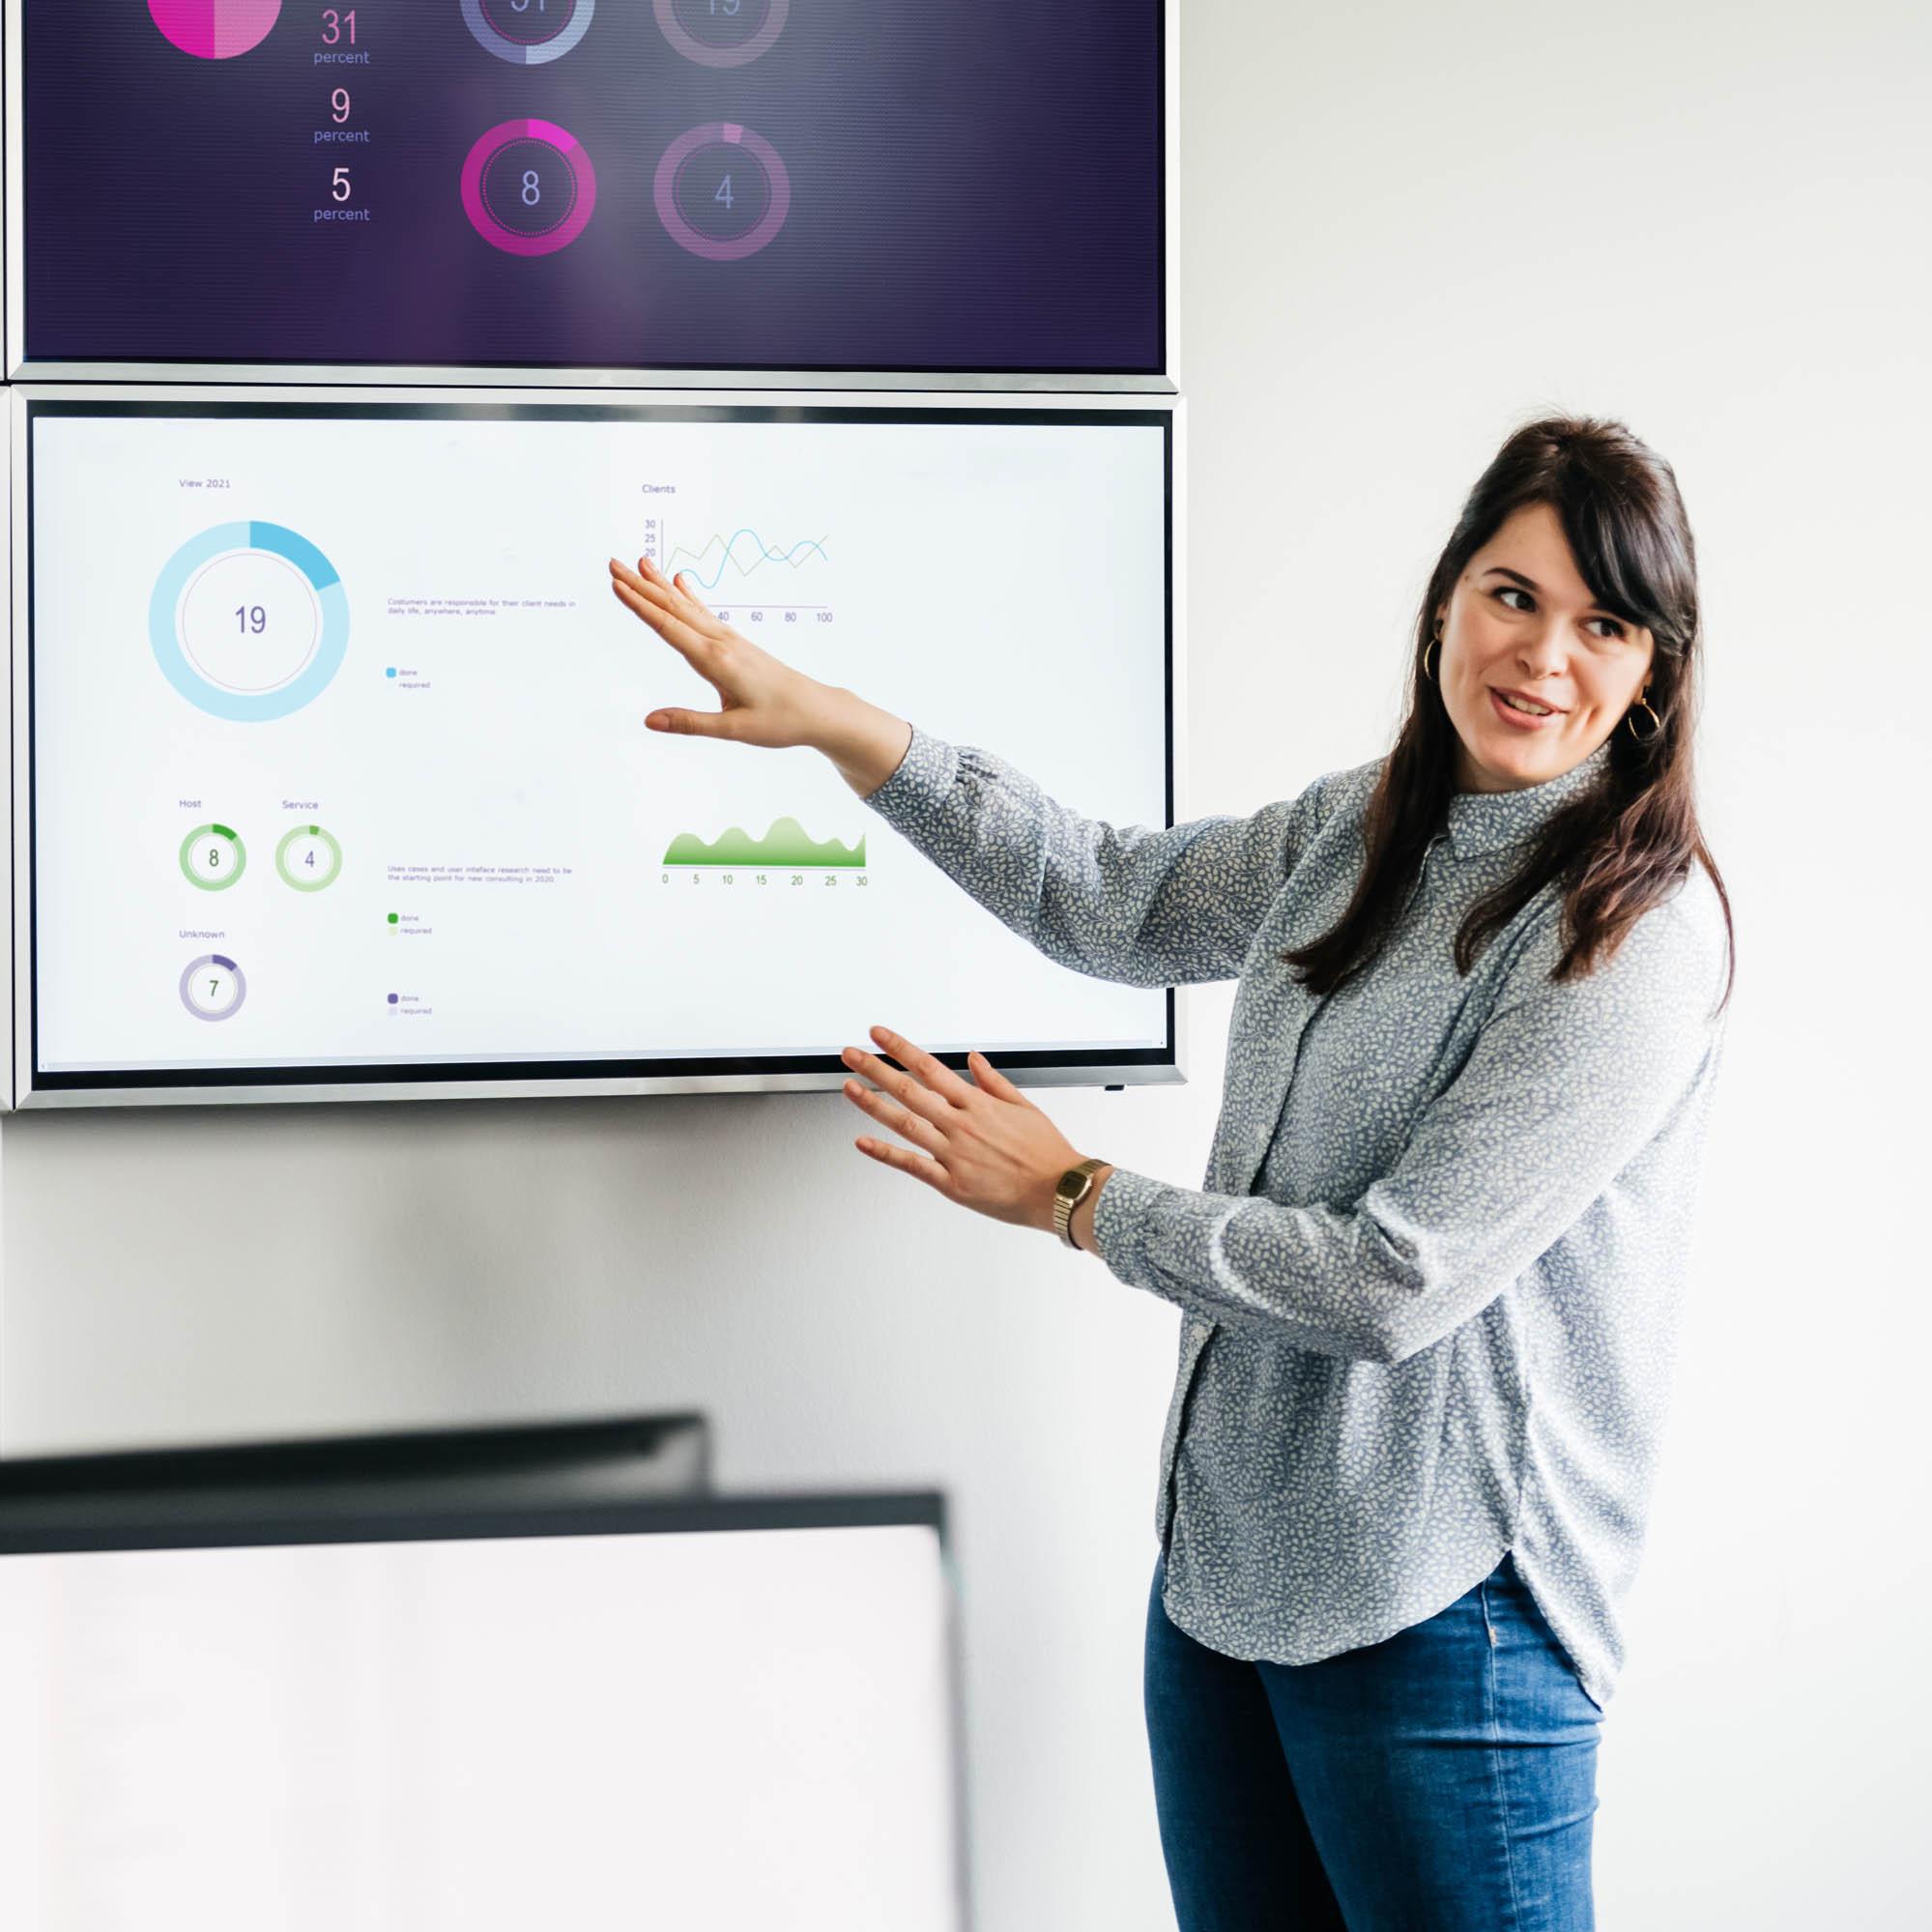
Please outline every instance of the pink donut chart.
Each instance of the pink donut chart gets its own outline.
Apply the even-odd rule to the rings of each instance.
[[[565,247],[585,230],[596,204],[596,177],[588,153],[572,133],[554,123],[537,118],[504,122],[484,132],[471,148],[461,173],[461,198],[470,222],[483,239],[505,253],[526,257],[547,255]]]
[[[277,22],[282,0],[148,0],[148,9],[157,27],[171,43],[184,52],[203,60],[227,60],[245,54],[261,43]]]
[[[678,52],[695,63],[715,69],[742,66],[758,58],[776,42],[786,22],[792,0],[654,0],[655,16],[667,41]]]
[[[693,255],[719,262],[742,260],[768,245],[784,224],[792,202],[790,177],[783,160],[768,139],[738,124],[717,123],[693,128],[673,141],[659,160],[653,182],[653,200],[661,221],[672,239]]]

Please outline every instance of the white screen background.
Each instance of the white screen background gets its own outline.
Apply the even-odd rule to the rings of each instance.
[[[1121,824],[1165,822],[1165,457],[1158,424],[377,418],[346,409],[322,418],[40,417],[33,427],[38,1055],[47,1071],[833,1053],[880,1021],[937,1050],[1158,1047],[1167,1039],[1164,993],[1103,984],[1043,960],[912,851],[818,757],[662,736],[641,722],[657,705],[714,706],[710,688],[610,595],[606,558],[635,558],[655,516],[663,549],[718,581],[738,627],[825,682],[846,685],[943,736],[999,751],[1078,811]],[[164,680],[149,642],[149,598],[167,559],[198,533],[231,520],[280,523],[320,547],[341,577],[352,612],[346,662],[326,690],[291,717],[243,724],[206,714]],[[866,884],[662,877],[671,839],[766,826],[795,817],[814,839],[867,840]],[[248,867],[228,892],[199,893],[180,875],[179,842],[208,821],[242,833]],[[313,896],[287,889],[273,863],[281,834],[313,820],[341,843],[340,878]],[[231,1019],[196,1019],[177,991],[187,962],[214,952],[242,964],[247,997]]]
[[[483,1932],[535,1926],[789,1927],[804,1932],[956,1932],[960,1923],[945,1571],[937,1535],[913,1526],[89,1553],[0,1558],[0,1923],[43,1932]]]

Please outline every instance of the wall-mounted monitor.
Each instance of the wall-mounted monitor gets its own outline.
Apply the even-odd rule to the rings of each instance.
[[[980,373],[1159,380],[1167,366],[1168,0],[996,0],[878,7],[863,0],[411,0],[407,6],[275,0],[7,0],[12,113],[10,368],[51,377],[85,363],[166,375],[165,364],[447,369]]]
[[[882,1023],[960,1063],[976,1047],[1023,1081],[1099,1083],[1178,1077],[1173,993],[1088,978],[1046,959],[918,854],[812,750],[766,751],[646,729],[659,705],[715,706],[712,688],[612,596],[607,560],[648,554],[689,578],[723,620],[825,683],[855,691],[939,736],[995,750],[1087,816],[1128,825],[1172,822],[1172,412],[1123,401],[886,409],[845,403],[451,401],[404,392],[50,391],[14,390],[16,1105],[834,1086],[842,1049]]]
[[[245,1932],[298,1925],[512,1932],[531,1926],[788,1927],[788,1932],[963,1932],[967,1923],[955,1596],[937,1495],[791,1497],[585,1508],[455,1507],[429,1485],[417,1509],[346,1525],[255,1514],[186,1526],[171,1518],[73,1534],[16,1522],[14,1502],[0,1498],[0,1922],[17,1929],[138,1924],[147,1932]]]

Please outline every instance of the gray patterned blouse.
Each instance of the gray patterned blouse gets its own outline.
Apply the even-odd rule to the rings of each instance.
[[[1377,1641],[1442,1610],[1510,1553],[1595,1703],[1605,1704],[1623,1657],[1617,1613],[1640,1552],[1674,1349],[1704,1119],[1719,1052],[1726,937],[1715,885],[1701,869],[1639,920],[1612,960],[1579,981],[1552,982],[1561,907],[1553,887],[1535,898],[1459,977],[1452,943],[1470,904],[1511,875],[1548,814],[1604,773],[1607,746],[1553,780],[1514,793],[1456,794],[1391,940],[1370,967],[1326,998],[1312,995],[1278,955],[1329,930],[1348,901],[1363,860],[1362,817],[1381,762],[1332,774],[1248,818],[1215,817],[1166,829],[1110,826],[1069,812],[1001,759],[915,731],[901,765],[868,801],[918,850],[1047,957],[1091,976],[1143,986],[1236,978],[1220,1119],[1200,1190],[1116,1168],[1095,1204],[1095,1244],[1113,1274],[1184,1311],[1176,1382],[1164,1437],[1156,1526],[1167,1553],[1166,1608],[1179,1626],[1225,1655],[1300,1664]]]

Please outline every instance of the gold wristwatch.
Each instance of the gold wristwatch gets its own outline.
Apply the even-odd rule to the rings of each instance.
[[[1056,1185],[1053,1201],[1053,1230],[1068,1247],[1079,1248],[1071,1233],[1071,1215],[1092,1189],[1094,1172],[1108,1163],[1100,1159],[1087,1159],[1065,1170]]]

